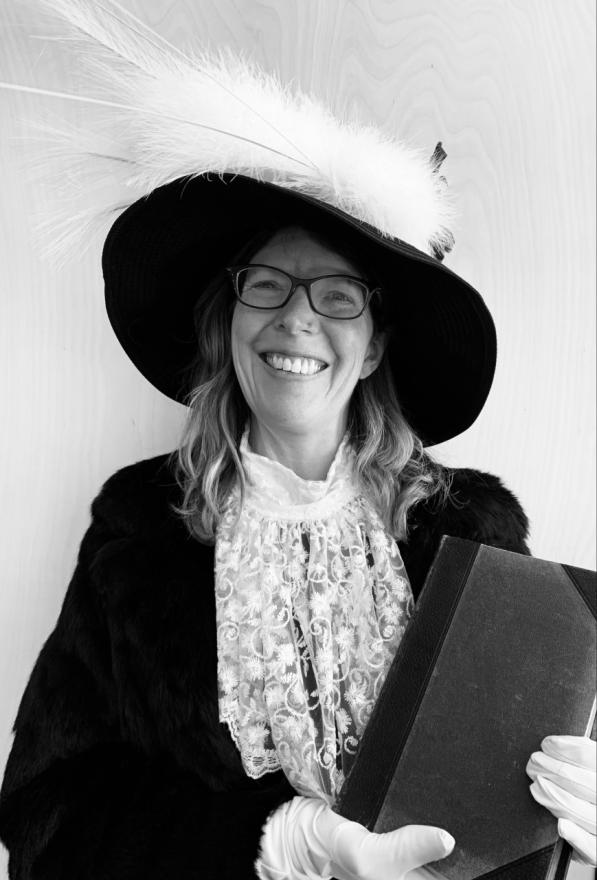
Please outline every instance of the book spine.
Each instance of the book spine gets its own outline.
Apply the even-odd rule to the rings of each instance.
[[[481,545],[474,541],[452,539],[442,554],[441,580],[437,574],[435,562],[438,558],[445,542],[443,538],[410,623],[400,644],[361,741],[355,762],[334,806],[336,812],[373,830],[419,707],[467,581]],[[424,613],[429,624],[424,627],[415,625],[417,618]]]

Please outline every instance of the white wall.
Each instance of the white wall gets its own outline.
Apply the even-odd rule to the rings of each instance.
[[[351,106],[393,133],[432,150],[439,139],[449,155],[442,169],[457,196],[461,216],[455,249],[446,262],[484,294],[498,327],[499,363],[491,398],[477,423],[463,436],[435,450],[448,464],[481,468],[499,474],[521,499],[532,521],[533,554],[589,568],[595,568],[595,178],[594,133],[595,77],[593,0],[334,0],[279,3],[273,0],[123,0],[125,5],[182,48],[195,40],[248,49],[259,62],[330,101],[338,112]],[[166,400],[139,376],[119,348],[103,311],[99,239],[84,257],[59,273],[40,261],[31,223],[49,196],[19,177],[20,150],[7,137],[19,134],[17,119],[39,115],[39,98],[0,91],[0,307],[0,381],[2,388],[2,591],[0,595],[0,767],[5,763],[16,706],[40,646],[54,624],[88,517],[88,505],[104,479],[120,465],[173,448],[183,418],[182,408]],[[48,41],[28,39],[28,33],[42,33],[34,6],[15,0],[0,0],[0,79],[72,92],[80,88],[76,63]],[[84,125],[87,110],[48,98],[43,105],[60,117]]]

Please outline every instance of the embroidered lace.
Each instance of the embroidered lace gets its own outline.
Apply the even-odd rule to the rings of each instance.
[[[245,502],[239,516],[240,490],[237,485],[230,494],[216,534],[215,573],[218,658],[219,717],[228,725],[247,774],[254,779],[281,768],[299,794],[322,797],[331,804],[349,770],[360,739],[413,609],[413,600],[409,582],[396,542],[385,530],[380,517],[356,484],[354,453],[346,434],[324,481],[306,481],[281,464],[256,454],[248,447],[248,424],[239,446],[247,483]]]

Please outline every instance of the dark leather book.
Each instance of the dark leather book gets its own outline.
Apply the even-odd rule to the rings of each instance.
[[[571,849],[557,835],[557,820],[531,797],[525,766],[547,734],[587,735],[593,718],[596,681],[596,577],[595,572],[493,548],[466,540],[444,537],[360,744],[355,762],[340,792],[334,810],[380,833],[408,824],[429,824],[446,828],[457,841],[452,855],[428,867],[429,876],[451,880],[558,880],[565,877]]]

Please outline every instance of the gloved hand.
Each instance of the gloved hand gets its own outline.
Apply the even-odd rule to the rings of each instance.
[[[595,867],[597,862],[596,813],[596,743],[587,737],[561,735],[546,737],[541,744],[541,750],[532,754],[526,768],[527,774],[534,780],[530,788],[532,796],[558,818],[558,833],[573,846],[575,861]]]
[[[433,826],[409,825],[388,833],[378,834],[370,832],[358,823],[339,817],[323,800],[297,796],[274,811],[266,823],[262,837],[260,857],[256,865],[257,874],[263,880],[328,880],[332,877],[345,880],[416,880],[416,869],[428,863],[445,857],[452,851],[455,841],[447,832]]]

